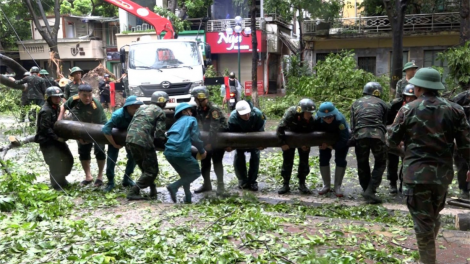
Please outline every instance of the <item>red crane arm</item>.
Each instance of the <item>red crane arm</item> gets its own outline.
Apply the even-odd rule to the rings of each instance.
[[[159,36],[162,32],[166,32],[164,39],[174,39],[174,30],[170,21],[167,19],[156,14],[145,7],[143,7],[131,1],[127,0],[103,0],[106,2],[116,6],[140,18],[148,23],[154,27],[157,35]]]

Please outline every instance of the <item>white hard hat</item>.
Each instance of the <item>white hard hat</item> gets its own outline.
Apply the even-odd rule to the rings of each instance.
[[[239,101],[236,105],[236,111],[237,111],[239,115],[245,115],[249,113],[251,113],[251,108],[247,101],[243,100],[241,101]]]

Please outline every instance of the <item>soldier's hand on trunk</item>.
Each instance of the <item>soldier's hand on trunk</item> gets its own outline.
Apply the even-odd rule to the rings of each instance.
[[[285,151],[289,149],[290,147],[287,145],[282,145],[281,148],[284,152]]]
[[[303,146],[300,148],[304,151],[309,151],[309,147],[307,146]]]
[[[205,147],[206,150],[208,151],[212,150],[212,148],[211,144],[207,144]]]
[[[465,181],[470,182],[470,170],[468,171],[467,172],[467,180]]]
[[[228,152],[232,152],[230,151],[234,150],[230,147],[228,147],[224,149]]]

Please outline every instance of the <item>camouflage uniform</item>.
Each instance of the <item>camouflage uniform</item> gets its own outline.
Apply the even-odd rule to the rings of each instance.
[[[367,95],[354,102],[351,109],[351,115],[350,126],[353,133],[354,140],[356,141],[355,151],[357,158],[359,182],[364,191],[370,186],[374,190],[379,187],[381,182],[383,173],[386,167],[387,150],[385,142],[385,138],[388,107],[384,101],[374,96]],[[369,157],[371,149],[375,160],[374,168],[371,175],[369,164]]]
[[[164,132],[166,128],[166,116],[163,110],[155,104],[141,106],[135,114],[129,126],[126,141],[126,146],[130,151],[136,163],[142,172],[141,176],[136,183],[136,186],[141,189],[155,185],[154,182],[159,172],[158,163],[156,152],[154,145],[154,134],[156,139],[164,142],[166,139]]]
[[[55,80],[53,77],[44,76],[41,78],[43,78],[47,88],[48,87],[54,86],[59,87],[59,85]]]
[[[286,138],[285,131],[290,131],[298,133],[310,133],[315,130],[314,117],[313,115],[308,121],[303,118],[303,112],[300,106],[293,106],[288,108],[285,113],[278,126],[276,134],[281,141],[281,145],[288,145],[285,141]],[[297,148],[299,159],[298,172],[297,176],[299,180],[299,185],[305,185],[306,178],[310,171],[309,163],[308,158],[309,160],[310,147],[305,151],[301,148]],[[292,170],[294,164],[295,148],[290,148],[287,150],[283,151],[283,162],[281,172],[284,182],[283,184],[288,186],[291,178]]]
[[[438,235],[440,224],[439,212],[444,208],[448,185],[452,182],[453,176],[452,158],[454,149],[454,139],[457,145],[457,149],[467,162],[470,160],[470,127],[465,118],[465,114],[462,107],[438,96],[437,90],[445,89],[440,80],[440,73],[431,68],[423,68],[409,81],[417,87],[427,87],[423,94],[416,100],[407,104],[401,108],[392,126],[388,139],[390,147],[396,147],[403,140],[405,145],[405,155],[403,163],[404,179],[403,194],[413,220],[421,262],[428,264],[436,264],[436,246],[435,239]]]
[[[223,132],[228,129],[227,120],[222,110],[211,102],[207,100],[207,104],[205,108],[198,107],[195,116],[198,122],[201,131],[209,131],[209,142],[204,142],[205,145],[209,144],[213,145],[216,141],[218,132]],[[204,187],[211,190],[210,181],[211,159],[213,164],[215,173],[217,177],[218,187],[218,192],[221,193],[224,187],[223,178],[224,174],[222,161],[224,154],[224,149],[212,149],[207,151],[207,155],[205,159],[201,161],[201,173],[204,179]]]
[[[87,105],[83,104],[78,95],[75,95],[67,100],[64,106],[65,109],[70,111],[73,120],[87,123],[100,124],[106,124],[107,118],[101,105],[94,97],[91,103]],[[77,141],[78,146],[79,158],[82,162],[83,161],[91,160],[91,149],[94,148],[94,154],[97,160],[106,160],[105,149],[105,144],[97,144],[94,142],[83,144]]]
[[[16,84],[27,84],[27,89],[25,94],[23,91],[22,98],[22,106],[31,105],[43,106],[45,94],[46,88],[46,84],[43,79],[34,74],[24,78],[20,80],[15,81]],[[33,109],[28,112],[28,117],[31,123],[34,124],[36,119],[36,110]],[[20,119],[23,120],[24,118],[24,112],[22,111]]]
[[[126,75],[127,76],[122,79],[122,83],[124,87],[125,95],[125,97],[129,97],[131,94],[130,95],[129,85],[128,76]]]
[[[42,106],[38,116],[37,130],[35,138],[35,142],[39,144],[43,156],[46,163],[49,167],[51,184],[54,189],[61,188],[58,186],[66,186],[67,182],[65,178],[70,172],[73,165],[73,157],[67,144],[63,142],[58,141],[59,137],[55,133],[53,129],[54,125],[58,118],[60,111],[60,106],[52,104],[48,99]]]
[[[394,154],[390,153],[388,153],[387,164],[387,178],[390,182],[391,187],[392,186],[396,186],[397,182],[399,178],[398,166],[399,166],[400,157]],[[394,98],[390,104],[390,109],[387,120],[387,125],[391,125],[397,114],[399,110],[405,103],[402,96],[399,98]],[[402,181],[402,178],[399,179]]]
[[[469,184],[466,180],[466,174],[469,169],[465,160],[462,155],[461,156],[456,150],[454,153],[454,162],[457,168],[458,173],[457,174],[458,178],[458,182],[459,188],[467,197],[463,197],[468,199],[469,188]],[[463,107],[466,115],[467,120],[470,124],[470,89],[459,94],[452,99],[452,101],[459,105]]]
[[[76,81],[70,81],[65,87],[64,91],[64,95],[65,99],[69,99],[69,98],[74,96],[78,94],[78,86],[85,83],[82,81],[81,81],[78,83],[74,82]]]
[[[398,98],[402,98],[403,95],[402,94],[404,89],[409,83],[405,76],[400,80],[397,82],[396,87],[395,98],[400,99]]]
[[[234,167],[235,173],[238,179],[240,188],[246,188],[257,189],[257,179],[259,170],[260,150],[256,149],[244,150],[246,149],[237,149],[234,158]],[[264,131],[264,128],[266,117],[258,108],[252,107],[250,117],[248,121],[242,120],[236,110],[232,111],[228,121],[228,131],[238,133],[260,132]],[[247,175],[245,152],[251,153],[249,170]],[[244,101],[240,101],[239,103]]]

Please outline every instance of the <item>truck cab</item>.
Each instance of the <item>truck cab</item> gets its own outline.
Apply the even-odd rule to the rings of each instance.
[[[130,44],[127,62],[127,68],[130,94],[136,96],[145,103],[150,103],[151,95],[156,91],[164,91],[169,95],[170,99],[165,108],[174,109],[180,103],[185,102],[195,106],[194,98],[191,97],[191,92],[194,87],[203,84],[204,66],[204,58],[199,43],[193,40],[164,39],[156,40],[151,40],[142,36],[140,41]]]

